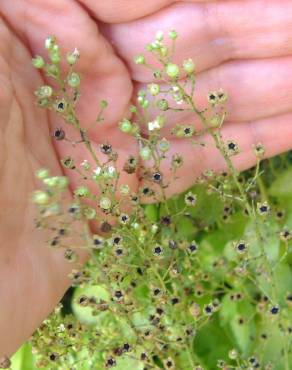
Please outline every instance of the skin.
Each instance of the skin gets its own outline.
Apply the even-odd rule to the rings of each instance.
[[[266,157],[291,149],[292,89],[291,81],[292,69],[292,4],[290,0],[231,0],[221,1],[117,0],[98,1],[92,0],[15,0],[0,2],[0,167],[0,328],[0,356],[12,354],[30,335],[53,309],[70,284],[67,276],[73,267],[63,259],[62,252],[45,248],[46,235],[34,228],[34,207],[28,200],[32,191],[39,187],[33,174],[39,167],[49,167],[53,175],[63,173],[58,161],[73,150],[68,143],[52,143],[50,132],[57,127],[64,127],[59,118],[37,108],[34,103],[34,90],[44,82],[44,77],[30,66],[31,56],[44,53],[44,38],[54,33],[58,38],[58,42],[65,52],[79,48],[82,56],[77,68],[82,76],[82,96],[78,109],[79,118],[85,125],[95,121],[100,99],[109,100],[110,108],[105,115],[105,124],[90,130],[91,139],[97,152],[99,144],[108,139],[119,154],[120,168],[129,154],[138,154],[137,144],[118,130],[117,122],[127,115],[127,111],[134,93],[151,81],[151,75],[141,67],[132,63],[132,57],[142,52],[144,43],[150,42],[158,29],[168,31],[175,28],[180,36],[176,59],[178,63],[191,56],[197,64],[197,103],[204,107],[206,92],[222,87],[229,92],[230,99],[228,105],[229,115],[223,129],[223,138],[236,140],[242,152],[234,158],[235,165],[242,171],[255,163],[251,145],[261,142],[266,147]],[[179,152],[188,159],[179,173],[180,179],[168,188],[168,195],[185,190],[204,169],[223,170],[224,162],[208,137],[201,137],[208,144],[206,148],[192,147],[185,140],[176,141],[172,139],[171,153]],[[133,190],[137,189],[140,180],[134,175],[123,175],[122,182],[129,184]],[[81,161],[89,157],[85,147],[78,145],[74,154]],[[78,184],[78,177],[68,172],[73,187]],[[177,116],[169,116],[168,126],[174,125]],[[67,137],[74,137],[74,133],[66,128]],[[163,168],[166,178],[169,172],[167,163]],[[191,117],[183,115],[184,122],[190,121]],[[82,255],[81,262],[87,257]]]

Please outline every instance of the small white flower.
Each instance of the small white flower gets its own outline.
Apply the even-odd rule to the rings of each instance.
[[[116,170],[117,169],[113,166],[110,166],[107,168],[107,172],[112,175],[115,174]]]
[[[160,125],[158,121],[156,120],[154,121],[152,121],[148,123],[148,130],[151,131],[158,129],[160,129]]]
[[[59,327],[58,327],[61,332],[64,332],[65,330],[65,325],[64,324],[60,324]]]
[[[72,54],[77,58],[81,57],[80,56],[80,53],[78,49],[77,50],[76,46]]]
[[[55,38],[53,37],[48,37],[45,41],[45,47],[46,49],[50,49],[54,44],[55,42]]]
[[[102,168],[100,167],[96,167],[96,169],[92,172],[96,175],[100,175],[102,171]]]
[[[164,36],[163,31],[159,30],[160,31],[157,31],[155,36],[156,40],[161,41],[162,41]]]
[[[89,164],[88,160],[84,159],[86,160],[82,160],[84,161],[80,164],[82,168],[83,167],[86,171],[87,170],[90,168],[90,164]]]
[[[183,104],[183,100],[182,99],[175,102],[178,104],[179,105]]]

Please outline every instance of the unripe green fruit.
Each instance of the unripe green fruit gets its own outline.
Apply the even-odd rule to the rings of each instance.
[[[125,119],[123,120],[119,123],[119,127],[122,132],[126,133],[130,133],[132,130],[132,124],[129,120]]]
[[[95,209],[90,207],[86,207],[85,209],[84,207],[83,213],[86,218],[86,219],[91,220],[95,218],[96,216],[96,211]]]
[[[149,160],[151,157],[151,149],[147,146],[144,147],[140,149],[140,154],[141,158],[145,160]]]
[[[110,199],[106,197],[102,197],[100,200],[99,204],[102,209],[106,210],[110,209],[112,204]]]
[[[35,191],[33,195],[32,200],[35,204],[41,205],[45,205],[49,203],[50,199],[49,195],[47,193],[43,191],[38,190],[36,191]]]
[[[165,111],[168,110],[169,106],[168,101],[165,99],[161,99],[159,100],[158,100],[156,104],[159,110],[160,109],[161,111]]]
[[[186,60],[183,63],[183,67],[185,71],[187,74],[191,74],[193,73],[195,69],[195,65],[192,59],[190,58]]]
[[[120,187],[120,191],[121,195],[125,196],[129,194],[130,192],[130,187],[126,184],[122,184]]]
[[[80,56],[80,54],[78,50],[79,49],[75,49],[72,53],[68,53],[67,56],[67,61],[70,65],[74,65],[77,61]]]
[[[43,58],[42,57],[37,55],[36,57],[32,59],[32,63],[34,67],[40,69],[44,67],[45,66],[45,62]]]
[[[141,65],[145,64],[145,57],[143,55],[139,55],[134,58],[134,62],[139,65]]]
[[[153,83],[148,85],[148,89],[151,95],[155,96],[159,94],[160,90],[160,86],[157,84]]]
[[[53,91],[52,87],[47,85],[44,85],[40,87],[39,88],[35,93],[38,97],[43,98],[50,98],[52,96],[53,92]]]
[[[79,74],[78,74],[74,72],[72,72],[68,79],[68,83],[71,87],[75,88],[79,86],[80,84],[80,78]]]
[[[173,79],[178,77],[179,76],[179,72],[180,72],[179,68],[176,64],[172,63],[168,63],[165,68],[165,71],[167,75],[171,78],[173,78]]]
[[[158,144],[160,151],[165,152],[167,152],[169,150],[170,146],[170,144],[168,140],[164,138],[158,143]]]
[[[90,193],[88,188],[85,186],[79,186],[76,190],[75,188],[74,194],[80,197],[87,197],[89,194]]]
[[[178,37],[178,33],[174,30],[171,30],[169,33],[169,35],[170,39],[174,40]]]
[[[50,172],[49,170],[45,168],[42,168],[36,171],[36,177],[39,179],[43,180],[49,177],[50,176]]]
[[[56,64],[60,62],[61,61],[61,57],[58,51],[54,51],[49,55],[51,62],[52,60],[52,63]]]

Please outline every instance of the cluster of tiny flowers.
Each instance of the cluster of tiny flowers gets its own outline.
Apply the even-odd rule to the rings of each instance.
[[[135,102],[117,124],[120,134],[134,138],[139,149],[137,155],[129,155],[118,167],[119,153],[107,137],[100,146],[92,146],[89,130],[82,126],[76,108],[80,95],[81,77],[75,70],[80,54],[77,48],[63,57],[55,36],[45,41],[49,61],[38,55],[33,60],[33,65],[54,80],[54,86],[42,85],[35,91],[38,107],[52,110],[64,121],[63,127],[53,128],[52,139],[59,142],[66,141],[72,145],[72,153],[59,161],[65,172],[79,177],[78,186],[74,187],[65,176],[53,176],[48,169],[42,168],[35,173],[41,188],[32,194],[32,200],[37,206],[36,228],[50,230],[49,248],[64,250],[63,256],[72,266],[71,314],[66,311],[65,299],[35,333],[31,340],[37,368],[61,369],[124,368],[125,361],[130,369],[171,369],[186,370],[219,368],[226,369],[269,369],[271,365],[260,356],[269,338],[269,333],[249,328],[259,321],[264,328],[265,323],[275,323],[272,331],[278,331],[284,344],[281,349],[286,357],[291,330],[288,310],[291,305],[291,293],[285,288],[276,286],[276,274],[289,255],[291,233],[280,217],[276,204],[272,204],[266,196],[262,196],[261,162],[265,153],[263,145],[258,143],[251,149],[257,161],[257,168],[241,176],[233,166],[233,157],[240,153],[240,147],[233,139],[223,140],[221,130],[226,114],[227,93],[220,89],[206,95],[206,110],[197,109],[194,97],[196,82],[196,65],[190,58],[174,64],[173,57],[178,35],[173,29],[167,36],[160,30],[146,49],[159,63],[160,67],[149,65],[143,53],[135,57],[134,63],[151,71],[154,81],[138,92]],[[194,188],[167,201],[167,188],[179,178],[180,168],[190,159],[172,150],[172,142],[182,140],[188,146],[205,146],[195,125],[178,121],[172,128],[168,128],[168,113],[188,111],[201,121],[203,128],[213,139],[216,147],[226,163],[227,172],[217,173],[210,168],[199,176]],[[224,359],[219,358],[209,367],[202,358],[202,353],[211,350],[207,338],[212,342],[212,330],[220,331],[231,345],[226,350]],[[121,178],[137,175],[142,185],[134,192]],[[106,125],[103,115],[109,104],[103,99],[97,113],[97,124]],[[77,144],[87,150],[87,158],[76,160],[73,153]],[[84,267],[79,262],[79,254],[85,248],[92,256]],[[256,355],[249,352],[253,342],[259,342]],[[278,249],[271,252],[266,248],[271,239]],[[10,366],[7,357],[0,360],[0,367]],[[74,128],[76,137],[68,137],[67,127]],[[67,61],[68,71],[61,70],[62,59]],[[157,114],[149,120],[151,106]],[[244,332],[251,334],[247,338],[241,339]],[[164,175],[166,166],[169,176]]]

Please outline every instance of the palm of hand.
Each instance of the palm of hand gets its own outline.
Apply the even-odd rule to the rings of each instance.
[[[146,6],[128,13],[129,18],[123,19],[118,7],[113,11],[101,8],[92,1],[83,1],[85,9],[74,2],[59,1],[57,5],[48,5],[42,1],[24,1],[16,0],[13,5],[3,4],[0,9],[4,16],[0,25],[0,48],[1,52],[0,75],[3,88],[0,97],[1,140],[0,159],[1,172],[0,221],[1,249],[0,253],[1,269],[1,305],[0,325],[2,332],[0,343],[0,355],[13,352],[50,311],[61,297],[68,285],[66,275],[70,269],[58,252],[53,252],[40,246],[40,233],[33,228],[34,209],[27,201],[30,193],[37,187],[33,174],[40,167],[49,167],[54,174],[61,173],[58,158],[63,158],[71,149],[69,144],[57,146],[57,156],[50,138],[50,130],[61,125],[59,120],[35,107],[33,93],[42,80],[39,74],[30,67],[30,50],[35,54],[42,54],[43,40],[53,32],[69,51],[79,46],[82,56],[78,69],[83,76],[82,96],[79,107],[79,116],[82,122],[90,123],[96,119],[98,101],[104,99],[109,100],[110,108],[105,116],[106,124],[95,129],[91,134],[95,149],[109,137],[113,147],[119,151],[121,166],[128,154],[136,154],[138,149],[134,142],[117,129],[117,122],[126,115],[134,90],[150,80],[150,76],[139,71],[130,62],[130,58],[141,51],[140,45],[150,41],[160,21],[166,29],[176,27],[182,35],[182,49],[177,50],[180,57],[196,56],[199,48],[193,47],[189,56],[188,51],[191,41],[187,27],[178,24],[180,17],[186,15],[191,5],[195,15],[206,8],[201,4],[187,4],[158,11],[160,7],[168,5],[169,1],[149,1]],[[234,98],[231,102],[230,121],[226,124],[225,134],[238,141],[243,153],[236,159],[239,168],[244,168],[253,164],[251,144],[261,141],[265,144],[268,156],[289,148],[289,135],[292,131],[287,100],[279,96],[274,108],[268,106],[260,91],[259,104],[252,105],[252,99],[242,100]],[[204,150],[191,148],[182,141],[172,144],[172,152],[180,151],[184,156],[204,159],[199,166],[190,159],[181,172],[181,179],[175,187],[170,188],[169,192],[180,191],[191,185],[198,173],[205,168],[222,169],[222,162],[214,154],[215,149]],[[198,68],[200,72],[198,83],[204,91],[220,87],[214,79],[216,69],[225,68],[226,84],[232,92],[236,89],[230,82],[236,66],[231,62],[215,68],[221,61],[219,52],[216,57],[212,54],[206,59],[198,54]],[[154,15],[126,24],[102,25],[102,30],[113,42],[120,54],[130,67],[131,76],[124,63],[114,52],[110,45],[99,32],[89,12],[105,22],[131,20],[154,12]],[[138,179],[132,175],[125,175],[122,182],[126,182],[135,190],[138,186]],[[288,90],[284,71],[273,86]],[[85,147],[77,146],[76,156],[82,161],[87,156]],[[247,66],[254,72],[261,70],[264,61],[260,60]],[[270,56],[276,56],[289,72],[289,59],[282,60],[273,49]],[[256,58],[256,51],[252,50],[237,58]],[[125,33],[133,30],[138,37],[128,42]],[[204,43],[203,30],[195,41],[199,45]],[[270,74],[275,67],[272,62],[266,62],[266,68]],[[275,123],[281,126],[282,134],[275,133],[273,128]],[[78,183],[78,178],[68,173],[74,186]],[[149,28],[149,39],[144,40],[144,30]],[[248,74],[243,63],[236,67]],[[249,86],[241,85],[241,96]],[[266,57],[263,46],[260,57]],[[213,72],[203,71],[214,66]],[[13,312],[13,322],[8,320]],[[53,22],[57,16],[59,22]],[[223,78],[222,87],[226,87]],[[192,170],[192,176],[186,176]]]

